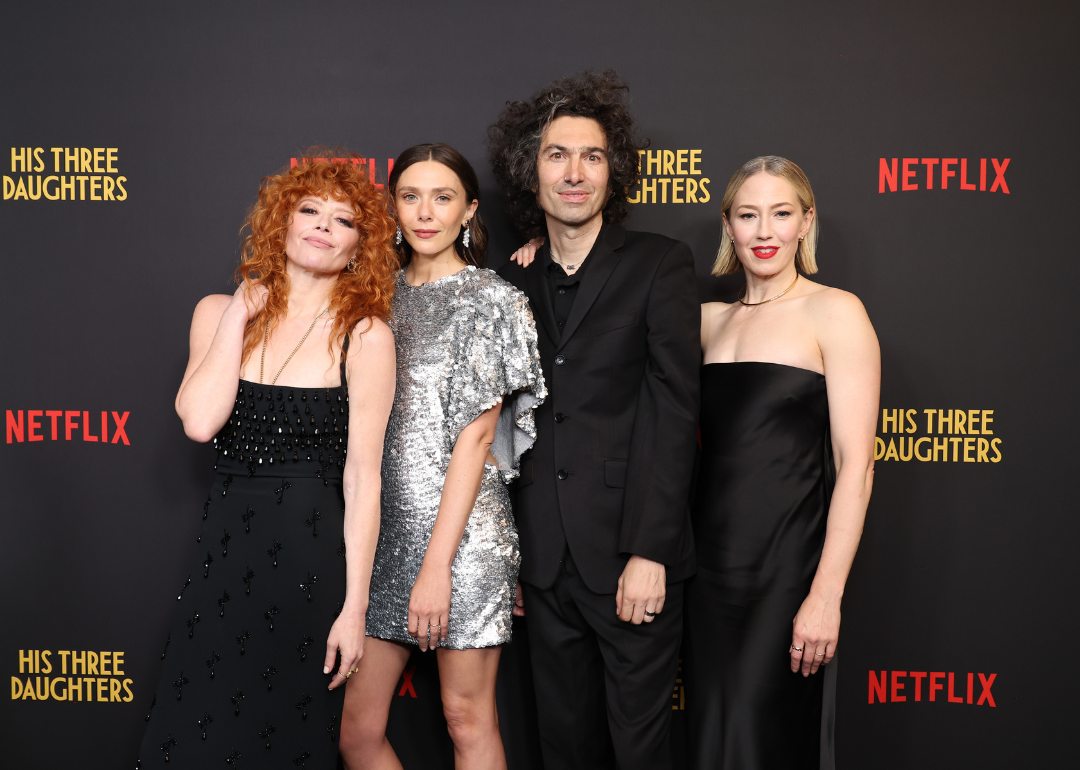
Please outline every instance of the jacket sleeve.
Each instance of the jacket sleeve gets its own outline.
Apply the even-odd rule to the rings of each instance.
[[[685,556],[690,540],[687,512],[699,414],[700,314],[692,252],[686,244],[676,241],[663,257],[653,276],[646,311],[648,359],[639,397],[631,439],[619,549],[623,554],[638,555],[670,566]]]

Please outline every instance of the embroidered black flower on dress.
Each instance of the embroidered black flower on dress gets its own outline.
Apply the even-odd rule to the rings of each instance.
[[[310,519],[305,519],[305,526],[311,527],[313,537],[317,537],[318,534],[317,529],[317,522],[323,518],[322,514],[317,509],[313,509],[313,513]]]
[[[250,533],[251,529],[250,524],[252,518],[256,515],[256,511],[254,510],[248,505],[244,514],[242,514],[241,518],[245,525],[245,533]]]
[[[282,504],[284,492],[292,486],[291,482],[283,479],[281,486],[273,491],[278,495],[277,502],[278,504]]]
[[[312,756],[311,753],[305,750],[297,757],[292,762],[303,770],[306,762]]]
[[[208,550],[207,556],[204,562],[204,569],[205,567],[204,575],[204,579],[209,579],[209,570],[210,566],[213,562],[213,558],[210,552]]]
[[[235,693],[230,699],[234,706],[234,715],[239,716],[240,711],[240,707],[242,700],[246,697],[242,690],[237,689]]]
[[[189,629],[189,639],[193,638],[194,628],[196,624],[200,622],[200,615],[196,612],[192,617],[186,621],[186,623]]]
[[[222,558],[227,557],[228,543],[231,539],[231,535],[229,534],[227,530],[223,530],[223,536],[220,541],[223,548]]]
[[[220,608],[219,617],[222,618],[224,617],[225,609],[225,605],[230,599],[230,597],[227,590],[225,590],[221,598],[219,598],[217,602]]]
[[[302,661],[306,660],[306,656],[307,648],[315,641],[309,636],[305,635],[296,647],[296,651],[300,653],[300,660]]]
[[[222,497],[225,497],[227,495],[228,489],[231,484],[233,480],[233,474],[228,474],[226,479],[223,483]]]
[[[269,622],[269,630],[272,632],[274,628],[273,620],[276,615],[280,613],[276,605],[272,605],[264,614],[264,618],[266,618]]]
[[[235,638],[240,647],[240,654],[244,656],[245,650],[245,642],[252,637],[249,632],[245,629]]]
[[[313,700],[312,696],[304,693],[300,701],[294,707],[301,712],[301,718],[306,721],[307,717],[307,707]]]
[[[299,586],[302,591],[306,591],[308,601],[312,601],[312,588],[318,581],[318,577],[309,572],[308,571],[306,581],[299,584]]]
[[[283,549],[283,545],[275,539],[271,548],[267,552],[273,559],[273,567],[278,567],[278,561],[277,554]]]
[[[245,594],[250,596],[251,590],[251,582],[255,575],[254,571],[249,567],[248,568],[244,577],[243,576],[243,581],[246,585],[246,589]]]
[[[174,688],[177,692],[177,700],[181,700],[183,686],[191,681],[181,672],[179,678],[172,683]]]
[[[181,601],[184,592],[191,582],[191,577],[189,573],[180,593],[177,597],[177,601]]]
[[[167,740],[160,745],[160,750],[164,752],[164,760],[167,764],[169,761],[169,751],[178,744],[176,740],[172,735],[168,735]]]
[[[198,726],[202,729],[201,739],[206,741],[206,732],[208,725],[214,721],[213,716],[204,712],[203,718],[197,722]]]
[[[265,748],[266,752],[271,750],[270,736],[276,731],[275,726],[267,722],[263,730],[257,734],[266,741]]]
[[[222,659],[220,655],[217,654],[216,651],[212,651],[210,658],[206,660],[206,664],[209,670],[209,675],[212,680],[215,676],[215,669],[216,663]]]
[[[272,677],[277,674],[277,669],[273,665],[268,663],[267,668],[262,672],[261,676],[266,683],[268,692],[272,690]]]

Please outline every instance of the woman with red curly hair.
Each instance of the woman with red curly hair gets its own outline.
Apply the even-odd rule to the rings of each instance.
[[[190,333],[190,357],[175,404],[189,438],[215,444],[217,477],[202,510],[203,524],[191,573],[177,597],[180,604],[162,655],[164,666],[142,747],[142,761],[197,769],[242,761],[250,766],[336,767],[345,682],[358,666],[363,649],[368,587],[379,527],[383,441],[395,390],[395,346],[387,322],[399,258],[392,247],[396,227],[383,194],[369,181],[359,157],[336,158],[316,147],[307,154],[315,158],[265,179],[245,225],[248,229],[234,295],[209,295],[196,306]]]

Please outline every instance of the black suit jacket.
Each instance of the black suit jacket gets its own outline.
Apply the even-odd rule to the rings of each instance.
[[[614,593],[627,559],[635,554],[666,564],[668,583],[684,579],[694,572],[694,548],[689,519],[688,499],[699,412],[700,317],[692,253],[687,245],[660,235],[627,231],[617,225],[603,226],[561,337],[558,333],[544,269],[539,263],[525,269],[512,262],[498,272],[528,295],[536,319],[540,354],[549,397],[536,413],[538,440],[523,458],[514,507],[522,551],[521,581],[545,589],[554,583],[567,545],[587,586],[596,593]]]

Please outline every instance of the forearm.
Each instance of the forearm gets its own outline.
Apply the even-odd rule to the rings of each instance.
[[[424,559],[424,565],[439,569],[449,569],[456,554],[479,491],[483,475],[485,462],[489,453],[490,441],[465,439],[464,433],[455,446],[447,471],[438,513]]]
[[[345,606],[366,614],[369,601],[370,580],[380,528],[381,512],[380,506],[381,484],[379,474],[375,473],[372,477],[358,480],[353,484],[345,483],[345,506],[344,533],[346,553],[346,591]]]
[[[227,420],[232,409],[239,376],[247,317],[246,308],[230,305],[222,316],[210,347],[200,364],[183,383],[176,399],[176,410],[182,421],[187,435],[197,441],[209,441]]]
[[[856,464],[846,464],[839,468],[829,510],[826,537],[820,561],[810,591],[824,599],[839,602],[842,598],[845,586],[862,534],[865,517],[872,489],[873,473],[872,461]]]

